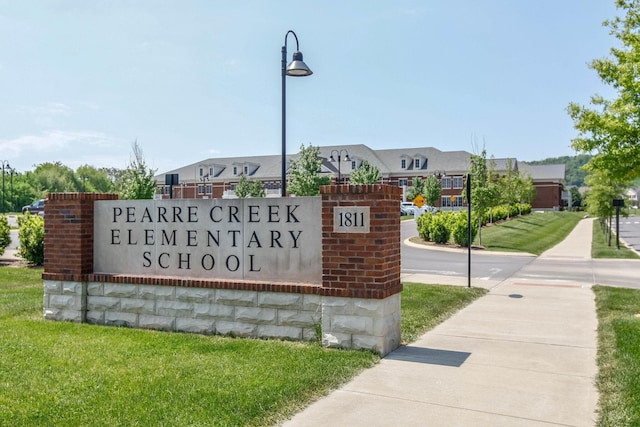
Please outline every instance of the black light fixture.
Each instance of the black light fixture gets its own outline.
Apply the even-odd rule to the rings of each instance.
[[[282,47],[282,61],[281,66],[282,88],[282,154],[281,177],[282,181],[281,190],[281,196],[286,196],[286,109],[286,76],[302,77],[314,74],[304,62],[302,53],[299,50],[299,44],[297,36],[294,31],[290,30],[286,34],[284,44]],[[296,50],[293,55],[293,60],[288,66],[286,65],[287,57],[287,38],[289,34],[293,35],[296,41]]]
[[[335,153],[337,154],[338,170],[338,185],[342,184],[341,179],[341,155],[344,151],[345,155],[344,161],[350,161],[349,155],[347,150],[345,149],[341,149],[339,150],[333,150],[331,151],[329,161],[334,162],[335,162],[335,159],[333,154]]]
[[[2,212],[4,215],[5,211],[5,166],[7,170],[11,170],[11,168],[8,161],[6,160],[0,160],[0,162],[2,166]]]
[[[433,172],[433,177],[434,175],[437,179],[441,179],[441,178],[446,176],[446,172],[445,171],[437,170]]]

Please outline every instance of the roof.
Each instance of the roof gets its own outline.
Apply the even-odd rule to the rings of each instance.
[[[352,170],[352,165],[346,162],[347,157],[357,167],[363,160],[378,168],[382,178],[414,176],[427,176],[437,172],[453,175],[465,174],[469,170],[471,153],[464,151],[442,151],[433,147],[418,147],[375,150],[363,144],[323,146],[318,147],[322,163],[322,173],[338,174],[338,155],[341,161],[340,173],[347,177]],[[157,182],[164,183],[165,174],[179,174],[179,182],[216,181],[233,182],[238,180],[246,165],[248,178],[266,181],[281,181],[281,155],[267,155],[220,158],[208,158],[156,176]],[[508,161],[512,161],[514,167],[529,174],[535,180],[564,180],[565,165],[554,165],[534,166],[512,159],[490,159],[497,171],[505,171]],[[299,153],[287,155],[287,162],[298,157]],[[214,173],[209,177],[210,167]],[[201,176],[200,168],[204,169]],[[234,167],[238,168],[234,174]]]
[[[521,172],[528,173],[534,181],[565,181],[565,164],[537,165],[532,165],[522,162],[518,162],[519,171]]]

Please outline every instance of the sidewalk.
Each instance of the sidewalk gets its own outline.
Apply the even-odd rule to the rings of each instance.
[[[591,283],[555,283],[551,281],[518,281],[517,275],[492,287],[490,292],[408,346],[401,347],[341,388],[315,403],[282,425],[289,427],[310,426],[378,426],[401,425],[439,426],[594,426],[598,395],[594,385],[596,372],[596,335],[597,321]],[[549,260],[589,258],[592,220],[583,220],[561,244],[546,252],[532,263],[544,263]]]

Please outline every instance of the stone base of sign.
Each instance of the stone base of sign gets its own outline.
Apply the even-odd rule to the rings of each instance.
[[[46,319],[159,330],[211,334],[231,335],[240,337],[273,338],[308,341],[318,339],[317,334],[321,326],[323,346],[372,350],[384,355],[396,348],[400,341],[400,293],[384,299],[371,299],[334,297],[311,294],[183,287],[175,286],[101,282],[84,282],[44,280],[44,315]]]
[[[324,297],[322,304],[322,342],[324,346],[357,349],[367,349],[375,351],[381,354],[386,354],[398,347],[400,343],[401,318],[400,307],[400,294],[395,294],[383,299],[372,299],[333,297]]]

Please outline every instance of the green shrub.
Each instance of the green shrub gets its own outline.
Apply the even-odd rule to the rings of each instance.
[[[0,216],[0,255],[2,255],[7,247],[10,243],[11,239],[10,238],[10,228],[8,222],[7,217],[3,215],[4,216]]]
[[[447,216],[441,214],[437,214],[433,216],[429,229],[429,232],[431,237],[434,242],[440,244],[444,244],[448,242],[451,234],[451,230],[448,226]]]
[[[418,233],[421,238],[426,241],[431,241],[431,237],[429,229],[433,217],[433,213],[427,212],[418,217],[416,221],[417,225]]]
[[[37,265],[43,264],[44,260],[44,219],[38,215],[26,214],[18,218],[19,230],[19,255],[26,260]]]
[[[469,241],[468,237],[468,214],[469,213],[462,211],[457,214],[455,218],[455,222],[452,227],[451,232],[453,239],[455,243],[461,246],[468,246]],[[472,225],[471,230],[471,240],[475,239],[478,229],[478,223],[477,216],[473,212],[471,222]]]
[[[531,205],[527,203],[524,203],[520,205],[521,209],[521,213],[522,215],[526,215],[531,214],[532,210],[532,206]]]
[[[507,219],[509,211],[508,207],[503,205],[499,205],[501,206],[496,206],[491,209],[491,214],[493,222],[502,221]]]

